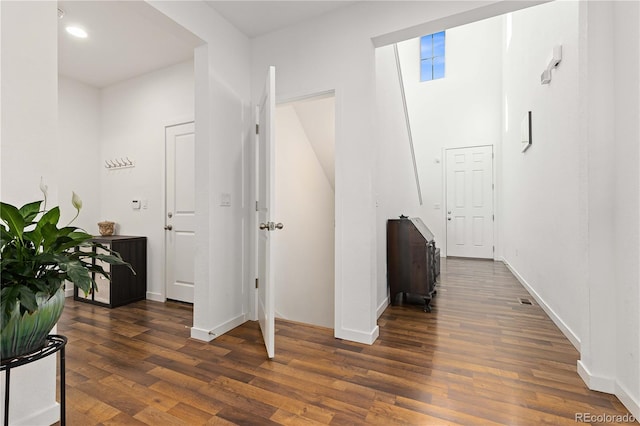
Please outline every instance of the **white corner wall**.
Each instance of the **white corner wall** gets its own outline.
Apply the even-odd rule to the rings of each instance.
[[[58,96],[57,79],[57,11],[55,2],[0,2],[0,32],[1,56],[0,89],[1,93],[0,156],[0,189],[2,201],[20,206],[43,197],[39,190],[40,177],[43,176],[49,188],[49,206],[61,204],[58,195],[59,182],[57,161],[61,160],[57,154],[58,140],[57,127]],[[56,401],[56,357],[49,357],[36,363],[16,369],[11,374],[10,412],[9,423],[15,425],[51,424],[59,420],[59,407]],[[5,379],[3,371],[0,375],[0,394],[5,395],[4,383]],[[4,419],[4,403],[2,405],[0,417]]]
[[[120,235],[147,236],[147,299],[165,301],[164,258],[164,226],[165,126],[194,120],[194,66],[191,60],[105,87],[101,90],[100,109],[100,158],[94,163],[99,172],[100,215],[99,220],[108,220],[116,222],[116,233]],[[104,167],[104,160],[113,160],[127,157],[135,162],[135,167],[111,170]],[[144,200],[149,204],[147,209],[132,210],[130,202],[134,200]],[[97,233],[97,224],[92,224],[90,230]]]
[[[640,201],[640,149],[638,144],[640,134],[640,2],[615,2],[613,5],[615,62],[614,66],[615,108],[616,117],[615,122],[615,189],[614,217],[615,251],[615,279],[617,285],[615,303],[616,357],[616,386],[615,393],[636,418],[640,420]]]
[[[503,91],[505,108],[504,113],[504,133],[499,158],[499,254],[578,349],[580,346],[581,320],[581,305],[575,301],[586,301],[587,239],[585,147],[580,135],[578,29],[578,2],[551,2],[529,9],[512,13],[512,33],[509,46],[504,45]],[[548,85],[540,85],[540,74],[551,58],[553,46],[562,44],[563,58],[560,66],[552,71],[553,81]],[[532,111],[532,145],[526,153],[521,152],[520,125],[527,111]]]
[[[275,238],[274,262],[275,288],[276,294],[275,303],[276,317],[330,328],[334,327],[334,193],[329,180],[307,136],[293,105],[277,106],[276,117],[275,172],[276,218],[285,225]]]
[[[196,195],[196,237],[194,323],[191,333],[192,337],[204,340],[210,340],[242,323],[250,316],[255,270],[250,244],[256,232],[252,211],[254,204],[250,193],[252,170],[250,151],[253,141],[254,115],[250,105],[250,45],[248,39],[214,10],[201,1],[179,2],[147,1],[155,8],[200,38],[204,44],[195,49]],[[231,194],[231,207],[220,206],[220,196],[224,193]]]

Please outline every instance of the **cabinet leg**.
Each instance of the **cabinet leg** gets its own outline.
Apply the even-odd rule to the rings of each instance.
[[[4,426],[8,426],[9,424],[9,404],[10,382],[10,368],[6,368],[8,369],[5,372],[5,387],[4,410]]]

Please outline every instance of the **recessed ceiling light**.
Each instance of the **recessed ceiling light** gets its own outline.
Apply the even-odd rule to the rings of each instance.
[[[87,32],[83,29],[79,27],[73,26],[68,26],[65,28],[68,33],[78,38],[87,38],[88,36]]]

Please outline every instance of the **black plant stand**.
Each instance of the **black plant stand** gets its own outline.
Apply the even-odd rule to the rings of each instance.
[[[34,362],[60,351],[59,361],[60,365],[60,425],[65,426],[66,420],[65,368],[65,346],[67,342],[67,337],[60,335],[48,335],[45,346],[43,348],[28,354],[17,357],[1,360],[0,365],[0,371],[5,371],[5,387],[4,410],[4,425],[8,426],[9,422],[10,374],[11,369]]]

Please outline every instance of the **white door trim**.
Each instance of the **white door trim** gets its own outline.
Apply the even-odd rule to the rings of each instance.
[[[492,197],[493,223],[493,243],[494,249],[492,259],[496,261],[498,250],[497,238],[498,220],[498,214],[496,214],[496,190],[498,186],[496,182],[497,171],[496,160],[496,150],[497,146],[492,144],[476,144],[474,145],[447,147],[442,148],[442,186],[444,202],[442,212],[442,224],[444,232],[444,240],[441,249],[441,257],[446,257],[448,252],[447,241],[448,241],[447,210],[448,203],[447,196],[447,153],[449,150],[487,147],[492,147],[492,182],[493,186]]]

